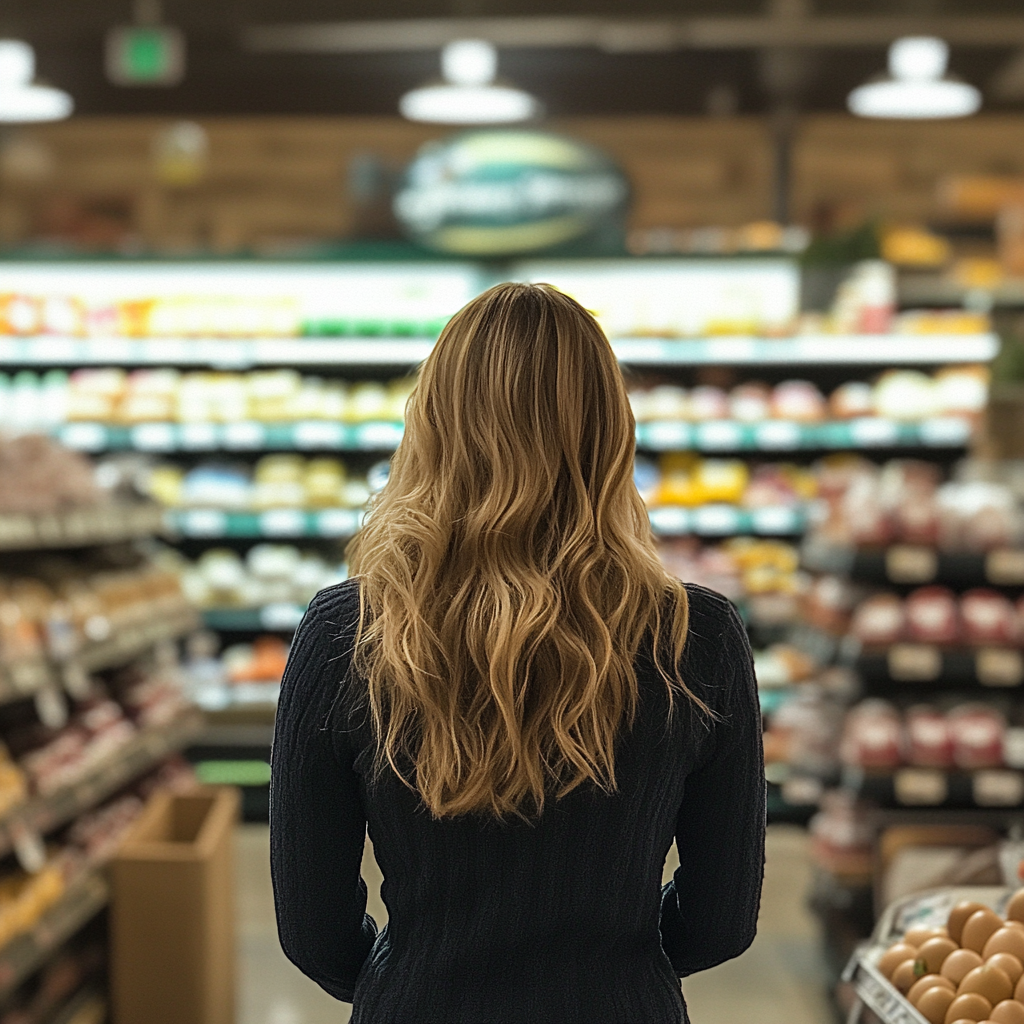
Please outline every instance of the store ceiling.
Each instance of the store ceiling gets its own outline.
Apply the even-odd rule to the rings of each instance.
[[[850,89],[884,68],[886,35],[901,17],[899,30],[947,30],[952,47],[951,71],[985,90],[988,110],[1016,110],[1024,107],[1024,59],[1018,89],[998,90],[998,78],[1024,46],[1020,0],[814,0],[811,10],[805,0],[635,0],[626,9],[621,0],[432,0],[256,0],[164,0],[163,20],[184,29],[189,43],[186,81],[172,88],[122,88],[107,84],[103,72],[103,37],[108,27],[132,21],[132,0],[4,0],[0,7],[0,35],[24,38],[37,47],[40,76],[72,92],[81,114],[393,114],[403,91],[438,73],[437,50],[407,48],[421,29],[407,19],[489,19],[489,29],[505,31],[512,44],[501,47],[500,71],[542,98],[553,116],[616,114],[702,114],[710,109],[758,114],[773,106],[772,80],[790,80],[800,108],[814,112],[843,110]],[[286,35],[259,33],[268,26],[340,25],[385,20],[369,48],[342,44],[330,52],[296,52]],[[577,30],[608,22],[627,40],[634,25],[637,52],[610,52],[600,44],[528,45],[530,38],[555,39],[536,18],[569,18]],[[798,44],[797,59],[767,56],[748,41],[763,38],[757,20],[773,12],[784,23],[772,40]],[[692,28],[710,24],[719,34],[711,44]],[[736,45],[727,31],[733,18],[745,20]],[[835,36],[836,18],[850,19],[827,46],[805,45]],[[810,21],[794,19],[802,7]],[[666,49],[656,48],[672,35]]]

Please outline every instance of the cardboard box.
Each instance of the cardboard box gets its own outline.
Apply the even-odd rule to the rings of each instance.
[[[239,794],[234,788],[201,788],[185,794],[156,793],[112,861],[112,897],[110,915],[111,967],[111,998],[114,1024],[235,1024],[235,968],[233,831],[239,814]]]

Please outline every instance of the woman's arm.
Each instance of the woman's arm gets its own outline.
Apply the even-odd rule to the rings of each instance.
[[[766,802],[760,711],[752,658],[746,632],[734,608],[721,598],[718,636],[709,638],[720,654],[700,668],[712,671],[724,687],[724,697],[716,706],[723,719],[714,723],[713,753],[688,779],[677,817],[676,836],[680,865],[662,892],[661,928],[663,948],[681,977],[706,969],[739,955],[751,944],[755,935],[763,876]]]
[[[357,976],[376,938],[376,923],[365,913],[367,889],[360,875],[366,825],[356,773],[342,743],[335,746],[330,726],[331,710],[349,663],[349,651],[337,637],[339,625],[326,621],[317,599],[310,608],[296,634],[281,687],[272,753],[271,808],[271,864],[279,937],[284,952],[299,969],[337,999],[351,1002]]]

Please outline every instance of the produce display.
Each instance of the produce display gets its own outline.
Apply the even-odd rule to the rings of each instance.
[[[41,434],[0,438],[0,513],[47,513],[67,508],[97,505],[104,495],[96,483],[93,467],[87,457],[69,450]]]
[[[881,955],[874,966],[930,1024],[1024,1024],[1024,889],[1011,896],[1003,916],[982,903],[964,899],[952,908],[945,927],[911,927]]]

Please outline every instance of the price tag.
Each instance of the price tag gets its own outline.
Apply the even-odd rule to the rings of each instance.
[[[799,523],[799,517],[796,510],[785,506],[770,506],[752,510],[751,515],[752,526],[755,533],[765,535],[787,535],[797,532]]]
[[[76,450],[94,452],[104,450],[107,445],[107,431],[104,425],[96,423],[86,423],[71,423],[64,426],[60,433],[60,440],[65,446]]]
[[[286,508],[269,510],[261,514],[259,518],[259,528],[262,535],[269,537],[292,537],[305,535],[305,515],[301,510]]]
[[[894,790],[896,801],[903,806],[933,806],[941,804],[948,798],[948,782],[945,774],[939,770],[915,768],[905,768],[897,771],[894,776]]]
[[[173,451],[176,447],[176,433],[174,425],[169,423],[144,423],[133,427],[130,434],[131,446],[137,451]]]
[[[975,659],[976,672],[979,682],[986,686],[995,687],[1014,687],[1020,685],[1024,678],[1024,658],[1019,650],[1003,648],[983,648],[977,652]]]
[[[298,422],[294,425],[293,434],[295,447],[301,449],[337,449],[343,447],[344,431],[343,425],[337,422],[312,420]]]
[[[742,447],[743,431],[738,423],[727,420],[716,420],[699,424],[696,429],[696,439],[697,447],[703,450],[733,450]]]
[[[403,424],[383,421],[365,423],[356,428],[355,434],[357,447],[365,449],[391,449],[396,448],[403,436]]]
[[[678,506],[664,506],[649,510],[649,516],[652,528],[658,534],[668,536],[684,535],[691,533],[691,518],[690,509]]]
[[[60,729],[66,725],[69,715],[67,702],[64,696],[56,686],[47,685],[37,691],[34,700],[36,711],[41,722],[50,729]]]
[[[15,855],[22,869],[31,874],[38,873],[46,865],[46,855],[45,846],[41,837],[38,832],[19,819],[8,822],[7,829]]]
[[[933,681],[942,674],[942,656],[938,648],[925,644],[897,644],[890,648],[887,655],[889,676],[896,681]]]
[[[850,424],[851,437],[855,445],[867,447],[892,446],[898,441],[899,432],[897,424],[891,420],[869,417],[854,419]]]
[[[227,515],[223,511],[216,509],[196,509],[185,512],[181,518],[181,531],[188,537],[219,537],[225,535],[228,525]]]
[[[1024,549],[998,549],[990,552],[985,558],[985,575],[988,582],[997,585],[1015,585],[1024,584]]]
[[[920,437],[923,444],[935,447],[959,447],[967,444],[971,436],[971,427],[969,422],[961,417],[938,417],[922,421],[920,425]]]
[[[320,512],[316,518],[316,528],[319,535],[326,537],[339,537],[350,536],[357,532],[359,525],[359,512],[352,509],[328,509]]]
[[[1006,807],[1019,805],[1024,799],[1024,773],[1008,770],[985,770],[975,772],[972,778],[973,801],[980,806]]]
[[[765,450],[793,450],[801,447],[803,434],[800,425],[792,421],[784,420],[769,420],[757,426],[755,432],[756,442],[758,447]]]
[[[296,628],[301,620],[305,610],[298,606],[286,603],[274,603],[264,606],[260,611],[260,621],[263,628],[271,630],[291,630]]]
[[[658,421],[647,424],[642,433],[642,443],[649,448],[661,450],[686,449],[690,447],[692,440],[692,428],[688,423],[680,421]]]
[[[698,508],[693,512],[694,532],[704,535],[726,535],[738,532],[740,520],[739,511],[733,506],[722,504],[709,504]]]
[[[258,449],[264,447],[266,438],[266,432],[263,424],[253,421],[237,421],[225,425],[223,429],[223,438],[225,447],[233,450]]]
[[[182,450],[215,450],[219,445],[219,428],[217,424],[208,422],[192,422],[181,424],[178,429],[180,446]]]
[[[895,583],[915,584],[929,582],[937,576],[938,558],[936,551],[928,547],[905,545],[895,545],[886,550],[885,561],[886,574],[889,580]]]

